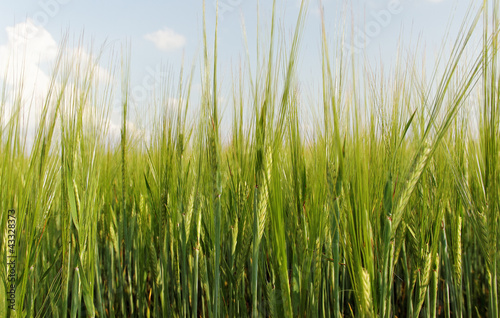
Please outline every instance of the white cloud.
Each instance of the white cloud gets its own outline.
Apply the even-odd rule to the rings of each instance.
[[[39,96],[45,92],[50,82],[50,78],[44,73],[40,67],[42,63],[50,62],[56,58],[59,49],[57,43],[49,32],[42,27],[36,26],[31,19],[27,19],[26,22],[20,23],[6,29],[8,41],[5,45],[0,46],[0,77],[9,85],[15,85],[22,81],[24,88],[24,92],[30,95]],[[22,78],[18,77],[23,74]]]
[[[99,83],[105,83],[112,80],[112,74],[106,69],[100,66],[97,59],[93,54],[89,53],[82,47],[78,47],[76,48],[68,49],[66,53],[69,58],[74,62],[72,63],[73,69],[73,76],[82,76],[81,72],[87,72],[92,69],[94,79],[97,79]]]
[[[55,61],[61,49],[60,45],[56,42],[52,35],[42,26],[37,26],[29,17],[26,21],[6,28],[8,42],[0,46],[0,82],[4,80],[7,85],[17,89],[19,84],[22,81],[24,94],[28,97],[43,97],[46,95],[52,76],[50,68]],[[94,78],[102,82],[108,82],[112,77],[109,71],[98,64],[98,59],[84,48],[80,46],[78,47],[65,47],[63,61],[72,66],[71,72],[73,77],[84,76],[82,72],[86,72],[92,67]],[[65,66],[65,71],[70,70]]]
[[[7,35],[7,42],[0,44],[0,84],[5,82],[6,94],[4,112],[0,128],[7,123],[11,115],[15,99],[21,97],[21,114],[23,131],[26,127],[28,134],[28,144],[33,141],[32,137],[45,99],[49,91],[50,84],[54,75],[51,68],[54,64],[62,48],[55,40],[53,36],[42,26],[38,26],[30,18],[25,21],[5,28]],[[78,94],[81,88],[82,80],[88,73],[91,68],[93,72],[93,79],[102,84],[111,82],[115,76],[106,69],[100,66],[97,58],[83,47],[65,47],[60,72],[72,72],[65,90],[69,101],[72,94]],[[55,90],[56,94],[61,86],[56,82]],[[95,104],[95,100],[88,102]],[[0,85],[0,94],[3,87]]]
[[[144,36],[145,39],[153,42],[156,47],[161,50],[167,52],[182,48],[185,44],[186,40],[184,36],[177,33],[173,30],[167,27],[162,29]]]

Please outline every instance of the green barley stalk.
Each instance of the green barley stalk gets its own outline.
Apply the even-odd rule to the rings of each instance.
[[[266,126],[269,109],[271,107],[272,91],[272,81],[273,69],[272,65],[273,57],[274,35],[275,29],[275,19],[276,1],[273,1],[273,10],[271,26],[271,32],[267,72],[265,90],[265,97],[261,108],[256,111],[256,119],[255,123],[256,135],[256,142],[255,147],[256,151],[255,174],[255,185],[253,205],[253,242],[251,283],[252,299],[252,315],[254,318],[258,317],[258,276],[259,262],[260,244],[264,228],[265,220],[266,216],[267,202],[263,202],[263,198],[267,197],[267,193],[262,191],[266,181],[263,176],[265,164],[266,152]]]
[[[327,160],[326,175],[329,186],[330,198],[334,211],[331,221],[333,233],[333,285],[334,311],[335,315],[340,315],[340,286],[339,282],[340,272],[340,243],[339,245],[340,237],[339,231],[340,213],[339,196],[342,191],[343,175],[343,159],[339,125],[340,122],[338,106],[341,102],[342,78],[343,74],[342,70],[343,56],[340,52],[340,69],[338,83],[334,81],[332,74],[323,10],[321,5],[322,43],[322,64],[323,86],[323,94],[325,135],[327,146]],[[334,183],[333,167],[331,161],[336,157],[337,159],[338,171],[335,184]],[[333,138],[331,136],[330,122],[333,118]],[[335,91],[335,86],[338,86],[338,92]],[[330,108],[333,116],[330,119]],[[333,139],[333,145],[331,140]]]
[[[211,199],[213,212],[215,237],[214,244],[215,257],[214,264],[213,310],[212,310],[214,317],[219,317],[220,297],[220,286],[221,276],[220,272],[221,254],[221,200],[222,190],[220,164],[219,128],[217,90],[217,45],[218,23],[218,9],[217,9],[215,30],[214,49],[213,75],[211,92],[212,96],[211,101],[208,97],[208,75],[208,58],[206,36],[205,11],[205,0],[204,2],[204,36],[205,58],[205,86],[206,93],[204,102],[210,105],[210,117],[208,123],[208,143],[210,170],[212,188]]]

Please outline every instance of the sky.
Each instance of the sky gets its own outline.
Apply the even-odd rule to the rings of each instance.
[[[195,64],[193,95],[199,94],[200,64],[202,55],[203,5],[202,0],[170,1],[148,0],[143,1],[117,0],[94,1],[68,0],[8,1],[0,0],[0,81],[7,84],[7,89],[15,87],[14,79],[5,75],[7,65],[23,65],[25,90],[42,95],[50,80],[50,70],[65,35],[70,38],[66,48],[84,57],[95,56],[101,46],[106,43],[105,49],[118,55],[124,47],[129,49],[131,95],[138,106],[136,113],[142,113],[141,105],[152,93],[151,81],[156,84],[165,74],[164,69],[170,70],[169,76],[176,79],[182,65],[188,70]],[[419,43],[425,47],[425,52],[431,56],[440,50],[445,33],[456,34],[471,2],[462,0],[322,0],[327,32],[330,41],[335,44],[343,24],[353,25],[352,38],[346,40],[345,50],[369,61],[389,65],[394,62],[399,42],[411,51]],[[227,86],[231,83],[231,71],[237,67],[245,55],[242,26],[245,25],[250,51],[253,57],[256,50],[257,27],[266,39],[271,22],[272,2],[261,0],[258,5],[256,0],[219,0],[219,27],[218,56],[221,82]],[[298,66],[299,82],[313,96],[321,83],[320,0],[311,0],[303,32]],[[287,41],[291,38],[301,2],[297,0],[277,0],[277,23]],[[206,9],[208,40],[212,44],[217,4],[212,0],[206,0]],[[100,62],[100,74],[105,78],[114,75],[105,62]],[[119,127],[119,106],[111,110],[111,123]]]

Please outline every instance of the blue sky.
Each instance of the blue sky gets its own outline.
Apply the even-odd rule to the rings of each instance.
[[[22,29],[33,30],[34,35],[24,39],[23,47],[30,52],[25,74],[36,88],[50,77],[50,62],[54,60],[60,41],[65,33],[77,40],[84,31],[84,43],[92,42],[96,48],[106,41],[119,51],[123,44],[130,45],[131,77],[132,92],[139,100],[141,94],[150,94],[144,84],[153,73],[157,77],[161,66],[170,66],[175,80],[183,60],[188,69],[194,61],[199,64],[202,51],[202,1],[152,1],[111,0],[99,1],[63,0],[9,1],[1,0],[0,5],[0,79],[4,80],[5,58],[18,59],[20,54],[12,54],[14,34]],[[361,59],[365,55],[371,62],[380,61],[389,66],[394,60],[398,44],[402,38],[403,45],[411,50],[420,38],[430,56],[439,50],[450,18],[454,17],[455,23],[449,28],[453,38],[471,2],[462,0],[323,0],[328,35],[333,43],[343,22],[354,25],[354,35],[359,40],[351,39],[347,43]],[[221,17],[219,24],[219,66],[223,83],[230,83],[230,70],[237,65],[244,55],[241,24],[245,22],[251,53],[255,52],[257,21],[257,2],[253,0],[219,0],[219,10]],[[308,92],[315,91],[320,82],[320,35],[319,0],[311,0],[302,41],[298,68],[300,81]],[[278,22],[285,36],[292,34],[299,7],[299,0],[277,0]],[[270,25],[272,2],[260,0],[260,28],[265,38]],[[206,9],[209,42],[212,37],[215,20],[215,1],[207,0]],[[78,41],[70,41],[69,48],[90,54],[87,47],[76,48]],[[199,67],[195,73],[195,95],[199,76]],[[107,65],[103,62],[102,67],[105,74]]]

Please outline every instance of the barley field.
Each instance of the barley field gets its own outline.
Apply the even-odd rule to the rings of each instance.
[[[275,12],[269,29],[262,29],[256,68],[246,59],[234,71],[231,86],[231,130],[222,129],[218,51],[216,30],[204,28],[200,68],[183,67],[182,74],[174,74],[149,108],[154,114],[147,139],[126,125],[129,114],[129,61],[126,45],[114,61],[122,84],[98,81],[95,65],[78,61],[61,51],[52,72],[51,85],[43,103],[31,146],[25,141],[23,84],[19,83],[12,101],[7,100],[4,86],[0,108],[0,317],[439,317],[500,317],[499,279],[500,267],[500,102],[498,57],[500,0],[483,0],[482,9],[469,11],[458,34],[450,34],[451,48],[440,56],[432,74],[425,73],[421,57],[402,48],[396,66],[382,75],[371,71],[362,58],[350,56],[341,49],[342,43],[333,43],[324,28],[324,21],[317,21],[321,31],[322,85],[312,132],[302,129],[301,109],[312,107],[301,94],[296,68],[300,53],[302,32],[309,4],[303,0],[290,41],[283,41]],[[121,94],[122,128],[114,143],[108,139],[112,89]],[[201,81],[201,99],[192,98],[192,82]],[[479,46],[472,41],[473,34],[481,34]],[[175,95],[176,107],[165,107]],[[209,44],[207,33],[216,39]],[[192,107],[197,116],[189,116]]]

